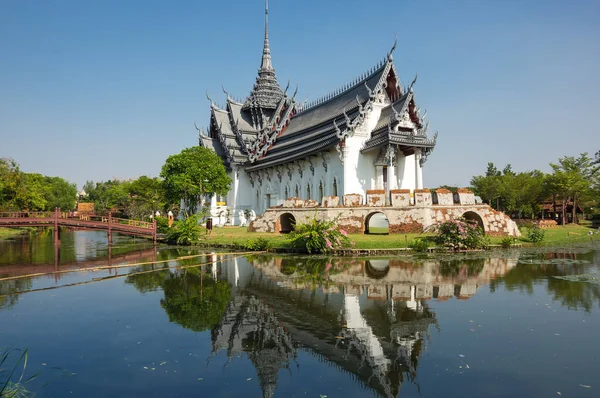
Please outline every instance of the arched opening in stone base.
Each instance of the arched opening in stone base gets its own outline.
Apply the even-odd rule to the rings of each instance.
[[[389,234],[389,221],[387,217],[383,213],[379,212],[375,212],[368,215],[365,219],[365,234],[376,234],[385,235]]]
[[[478,226],[482,231],[486,232],[483,220],[481,216],[475,212],[471,211],[467,211],[461,216],[466,220],[474,221],[476,222]]]
[[[367,274],[370,278],[376,279],[380,279],[385,277],[389,273],[390,267],[389,260],[379,259],[381,260],[367,260],[365,264],[365,270]]]
[[[296,221],[295,217],[290,213],[283,213],[278,219],[276,225],[276,232],[278,232],[284,234],[292,232],[294,228]]]

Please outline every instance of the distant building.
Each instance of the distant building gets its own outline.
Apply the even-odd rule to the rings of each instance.
[[[227,216],[234,225],[240,224],[240,214],[251,208],[259,215],[271,206],[282,204],[286,198],[296,197],[321,202],[323,197],[350,194],[364,194],[368,190],[423,189],[423,166],[436,145],[437,132],[432,139],[428,135],[428,124],[416,103],[413,87],[416,79],[405,89],[394,65],[392,54],[396,43],[384,58],[367,72],[324,97],[308,104],[296,101],[297,88],[291,96],[287,87],[282,90],[277,80],[271,57],[268,33],[268,6],[266,10],[264,44],[261,63],[256,81],[250,95],[243,101],[237,101],[228,94],[224,108],[218,107],[211,99],[209,128],[205,131],[200,129],[199,144],[214,151],[223,159],[233,183],[224,203],[217,207],[217,197],[212,200],[213,215],[225,214],[224,204],[230,211]]]

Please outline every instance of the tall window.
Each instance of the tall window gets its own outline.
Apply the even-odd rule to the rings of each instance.
[[[307,184],[307,199],[310,200],[311,198],[311,191],[310,184]]]
[[[289,196],[288,197],[289,193],[287,185],[285,188],[285,198],[286,200]]]
[[[295,197],[299,198],[299,189],[298,185],[296,185],[295,190]]]
[[[333,196],[338,196],[338,191],[337,182],[336,178],[334,178],[333,183]]]
[[[323,188],[323,184],[321,180],[319,183],[319,198],[316,199],[318,200],[322,200],[322,199],[324,195]]]

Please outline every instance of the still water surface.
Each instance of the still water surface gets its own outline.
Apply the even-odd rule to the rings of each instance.
[[[43,373],[27,387],[39,397],[190,397],[194,396],[303,397],[461,397],[465,396],[600,397],[600,287],[591,277],[600,275],[600,248],[587,246],[558,250],[497,252],[484,255],[423,257],[343,258],[276,256],[243,256],[161,247],[155,250],[144,241],[121,238],[109,251],[104,233],[79,231],[64,234],[59,254],[54,251],[51,234],[0,243],[0,279],[33,273],[43,275],[0,282],[0,345],[30,349],[26,374]],[[139,264],[119,269],[65,272],[107,265]],[[576,282],[555,277],[586,274],[588,282]]]

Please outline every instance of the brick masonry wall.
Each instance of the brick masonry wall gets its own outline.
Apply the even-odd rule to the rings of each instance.
[[[251,223],[249,230],[260,232],[277,232],[277,221],[282,214],[288,213],[292,214],[297,223],[307,222],[314,217],[324,220],[338,219],[338,224],[349,232],[356,233],[362,233],[365,229],[365,221],[368,216],[375,212],[383,213],[388,219],[391,233],[421,232],[424,228],[446,221],[463,217],[473,219],[482,225],[487,235],[500,235],[521,236],[515,223],[506,215],[493,209],[487,205],[458,205],[448,206],[432,205],[410,206],[401,208],[388,206],[372,207],[357,205],[358,201],[351,201],[353,207],[309,207],[299,206],[296,200],[288,203],[294,207],[272,207]],[[424,195],[426,193],[416,193]]]

